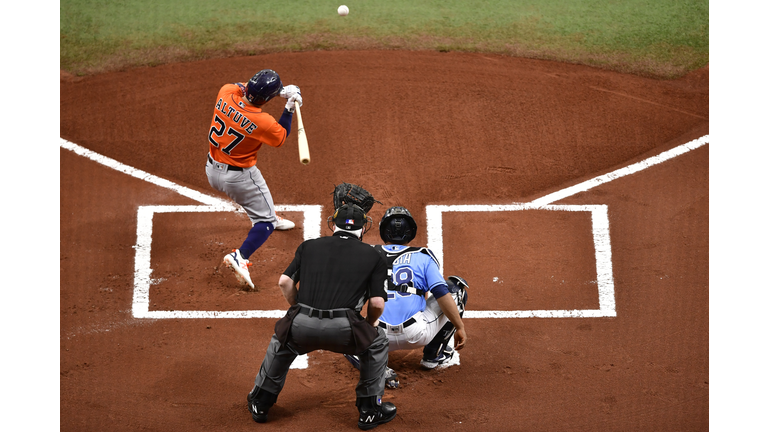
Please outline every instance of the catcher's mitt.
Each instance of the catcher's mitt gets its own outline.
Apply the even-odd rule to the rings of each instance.
[[[357,185],[349,183],[343,183],[336,186],[334,192],[332,193],[333,199],[334,209],[338,209],[345,204],[353,204],[358,206],[363,209],[365,213],[369,212],[374,204],[375,203],[381,204],[381,202],[377,201],[368,191]]]

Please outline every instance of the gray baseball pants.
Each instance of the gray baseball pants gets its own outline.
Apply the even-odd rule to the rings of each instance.
[[[229,165],[210,160],[210,155],[206,165],[206,172],[210,186],[224,193],[243,208],[251,221],[252,225],[260,222],[277,223],[277,218],[271,193],[259,169],[255,166],[248,168],[243,168],[242,171],[231,170]]]
[[[341,353],[347,352],[349,347],[354,345],[351,327],[346,317],[330,318],[310,317],[300,313],[294,318],[288,343],[282,347],[275,334],[273,335],[255,381],[255,386],[265,391],[278,395],[283,388],[287,374],[292,363],[298,355],[321,349]],[[360,379],[356,388],[356,396],[360,398],[383,395],[385,387],[385,372],[388,361],[388,339],[383,329],[378,328],[378,335],[368,349],[359,355],[360,363]]]

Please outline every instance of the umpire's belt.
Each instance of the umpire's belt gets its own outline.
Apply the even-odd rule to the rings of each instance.
[[[213,160],[209,154],[208,156],[208,160],[212,165],[217,166],[217,165],[229,167],[228,168],[229,171],[243,171],[243,168],[219,162]]]
[[[311,317],[328,318],[334,318],[347,317],[347,309],[341,309],[327,310],[317,309],[309,307],[301,306],[298,312],[307,315]]]
[[[415,318],[412,317],[403,323],[398,325],[391,325],[381,321],[380,320],[378,326],[386,330],[394,332],[399,332],[417,322]]]

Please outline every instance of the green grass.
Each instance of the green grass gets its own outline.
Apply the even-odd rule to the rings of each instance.
[[[283,51],[362,49],[442,50],[495,53],[572,62],[650,76],[674,77],[704,66],[709,62],[709,6],[707,0],[573,0],[451,1],[355,0],[317,1],[227,0],[61,0],[60,5],[60,65],[63,70],[80,75],[170,62],[236,55],[250,55]],[[340,18],[335,10],[342,1],[350,7],[350,15]]]

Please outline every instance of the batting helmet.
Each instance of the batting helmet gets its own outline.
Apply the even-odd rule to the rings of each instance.
[[[278,95],[283,87],[279,76],[274,70],[268,69],[264,69],[255,74],[247,83],[246,94],[246,99],[253,105],[260,107],[272,98]]]
[[[390,208],[386,211],[379,224],[380,236],[384,242],[404,245],[413,240],[416,236],[417,228],[415,221],[407,209],[399,206],[395,206]]]

